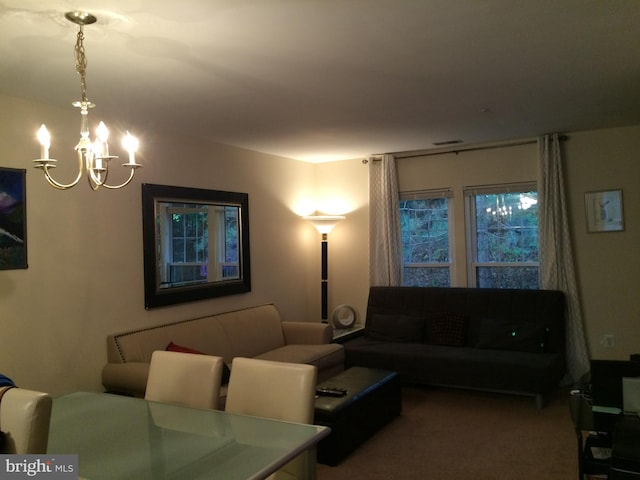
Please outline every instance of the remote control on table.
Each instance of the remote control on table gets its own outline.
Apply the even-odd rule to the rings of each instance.
[[[341,397],[346,395],[347,390],[339,387],[334,387],[327,386],[323,387],[317,387],[316,394],[320,396],[324,396]]]

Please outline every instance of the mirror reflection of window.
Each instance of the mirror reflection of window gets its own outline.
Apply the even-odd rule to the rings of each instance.
[[[165,288],[240,279],[239,250],[240,237],[239,224],[240,207],[231,205],[163,202],[158,201],[156,207],[158,234],[158,266],[160,289]]]

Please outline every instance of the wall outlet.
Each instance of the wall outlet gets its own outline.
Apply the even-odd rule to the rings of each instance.
[[[614,335],[612,334],[606,334],[602,336],[601,344],[606,348],[613,348],[615,345]]]

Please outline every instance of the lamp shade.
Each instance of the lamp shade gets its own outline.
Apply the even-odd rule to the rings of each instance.
[[[336,223],[346,218],[345,216],[314,215],[302,217],[306,220],[310,221],[321,234],[329,233]]]

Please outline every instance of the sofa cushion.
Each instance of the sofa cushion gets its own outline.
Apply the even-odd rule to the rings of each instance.
[[[345,358],[343,345],[331,343],[333,344],[310,345],[312,344],[286,345],[274,350],[269,351],[255,357],[259,359],[284,362],[309,364],[315,366],[320,370],[338,366],[343,367]]]
[[[232,358],[239,357],[255,357],[261,354],[284,346],[285,342],[281,318],[277,309],[272,304],[241,310],[218,315],[218,320],[224,331],[223,335],[232,352]]]
[[[544,325],[535,323],[518,323],[507,320],[486,318],[482,320],[477,348],[488,349],[509,350],[536,353],[545,351],[546,329]]]
[[[432,312],[427,315],[428,332],[427,343],[436,345],[455,346],[463,346],[465,341],[466,325],[467,321],[466,316],[451,312]]]
[[[205,354],[205,353],[195,349],[189,347],[178,345],[171,341],[166,348],[167,351],[171,351],[184,353],[199,354]],[[230,370],[227,364],[223,362],[223,368],[221,382],[224,386],[229,383],[230,375]]]
[[[391,314],[387,315],[383,314],[376,314],[371,319],[365,333],[367,337],[378,340],[396,342],[421,342],[423,337],[424,319],[421,317]]]

